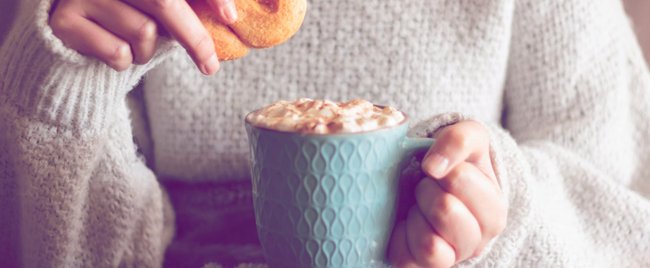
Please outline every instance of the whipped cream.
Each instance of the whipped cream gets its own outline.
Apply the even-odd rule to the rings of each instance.
[[[246,119],[250,123],[256,126],[275,130],[311,134],[355,133],[374,130],[398,125],[405,120],[404,114],[393,107],[378,107],[365,100],[357,99],[346,102],[337,103],[327,100],[317,100],[304,98],[293,101],[279,101],[249,114]]]

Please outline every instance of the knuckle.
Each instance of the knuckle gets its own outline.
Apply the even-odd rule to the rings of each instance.
[[[469,144],[469,139],[464,131],[460,128],[451,128],[447,133],[449,139],[451,143],[451,144],[457,148],[466,148]]]
[[[459,213],[459,207],[456,203],[456,201],[452,195],[446,193],[439,197],[434,207],[434,211],[430,213],[438,216],[441,221],[445,221],[447,219],[451,218],[455,215]]]
[[[442,181],[446,183],[449,190],[458,189],[462,189],[465,179],[469,176],[471,176],[471,172],[470,167],[462,163],[461,163],[450,171],[446,179]]]
[[[108,59],[109,63],[110,66],[119,71],[122,71],[126,69],[131,65],[132,61],[132,57],[130,49],[131,48],[127,45],[119,45],[114,52]]]
[[[155,40],[155,39],[157,35],[157,24],[150,20],[146,20],[140,28],[137,33],[136,40],[140,42],[146,42],[150,41]]]
[[[445,249],[442,242],[437,240],[434,235],[424,235],[420,236],[419,240],[416,244],[417,250],[415,248],[414,257],[418,263],[426,267],[450,267],[453,263],[453,256],[445,256],[449,254],[448,249]]]
[[[427,234],[420,236],[419,240],[416,245],[416,250],[417,258],[425,261],[430,262],[435,259],[436,254],[440,251],[438,248],[439,247],[435,240],[435,236]]]
[[[51,18],[49,23],[52,30],[54,34],[58,36],[73,29],[75,24],[73,20],[73,16],[68,12],[64,11],[55,12]]]

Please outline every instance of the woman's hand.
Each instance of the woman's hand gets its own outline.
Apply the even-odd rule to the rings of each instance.
[[[151,59],[155,51],[159,25],[178,41],[187,51],[203,74],[209,75],[215,73],[219,69],[219,64],[212,39],[198,18],[185,0],[59,0],[54,7],[49,23],[55,35],[69,47],[85,55],[98,58],[114,69],[120,71],[129,67],[132,63],[143,64]],[[238,18],[233,0],[201,0],[207,1],[216,13],[227,23],[232,23]]]
[[[429,177],[423,179],[417,186],[415,192],[417,203],[411,207],[406,220],[398,223],[393,231],[388,254],[389,260],[397,267],[448,267],[479,254],[490,240],[502,232],[506,225],[507,211],[507,203],[501,191],[493,169],[489,154],[489,140],[488,133],[484,126],[474,121],[463,121],[441,129],[436,136],[436,142],[430,149],[422,162],[422,169]]]

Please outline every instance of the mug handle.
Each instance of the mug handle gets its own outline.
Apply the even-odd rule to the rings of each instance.
[[[414,138],[408,137],[404,139],[402,145],[403,155],[407,157],[412,156],[416,154],[421,152],[425,152],[432,146],[436,139],[428,138]]]
[[[420,181],[421,177],[415,178],[407,176],[402,178],[403,173],[413,157],[418,155],[416,154],[425,153],[434,143],[436,139],[430,138],[416,138],[406,137],[402,143],[402,158],[400,166],[400,178],[398,184],[396,214],[396,218],[404,218],[408,209],[403,205],[410,204],[415,201],[409,198],[414,198],[413,193],[418,182]]]

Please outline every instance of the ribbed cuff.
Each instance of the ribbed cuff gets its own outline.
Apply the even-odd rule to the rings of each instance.
[[[165,40],[159,42],[159,48],[152,61],[145,65],[134,66],[122,72],[117,72],[98,60],[86,57],[64,46],[60,39],[56,38],[48,24],[50,0],[26,1],[21,4],[18,18],[0,50],[0,105],[14,106],[20,115],[36,119],[45,123],[77,132],[98,131],[106,127],[109,116],[114,106],[125,103],[126,93],[135,86],[143,74],[163,59],[162,55],[174,47],[173,41]]]

